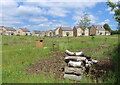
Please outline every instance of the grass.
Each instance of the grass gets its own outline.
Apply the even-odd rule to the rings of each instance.
[[[55,51],[63,52],[67,49],[73,51],[81,51],[81,49],[85,49],[89,48],[96,49],[101,45],[105,44],[111,46],[109,47],[114,47],[118,45],[118,42],[117,35],[114,35],[110,36],[95,36],[93,41],[92,36],[84,37],[70,37],[69,39],[69,43],[67,37],[61,38],[46,38],[48,37],[42,38],[30,36],[2,36],[2,80],[3,78],[2,82],[5,83],[68,83],[72,81],[66,79],[64,80],[60,80],[54,79],[54,76],[51,71],[51,75],[49,78],[44,76],[44,72],[39,75],[31,75],[27,73],[26,74],[25,68],[26,68],[32,65],[39,59],[41,59],[45,57],[43,56],[47,56],[52,52],[52,44],[55,43]],[[88,55],[95,57],[94,56],[99,56],[101,57],[96,57],[97,59],[101,60],[106,56],[108,56],[108,53],[112,51],[111,49],[101,49],[100,51],[96,52],[92,52],[88,50],[85,54]],[[35,45],[35,40],[39,40],[42,39],[44,40],[44,47],[48,47],[45,49],[37,49]],[[28,44],[26,44],[26,42],[31,42]],[[82,42],[83,39],[86,42]],[[83,82],[88,82],[84,80],[83,80]],[[50,57],[52,57],[53,56],[48,56]],[[107,53],[105,54],[106,51]]]

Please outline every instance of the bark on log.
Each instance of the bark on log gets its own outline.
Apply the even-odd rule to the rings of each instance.
[[[80,81],[82,77],[81,75],[79,76],[71,74],[64,74],[64,78],[70,79],[73,80]]]
[[[73,61],[69,61],[68,66],[77,67],[82,67],[82,61],[80,62],[81,61],[77,62]]]
[[[99,61],[95,60],[92,59],[93,64],[94,63],[99,63],[97,62]]]
[[[82,75],[84,71],[82,68],[78,68],[68,67],[67,66],[64,68],[65,72],[66,73],[73,74]]]
[[[84,53],[82,52],[71,52],[68,50],[67,50],[64,52],[71,56],[77,56],[84,55]]]
[[[63,59],[67,60],[80,61],[85,61],[86,59],[86,57],[73,56],[67,56]]]

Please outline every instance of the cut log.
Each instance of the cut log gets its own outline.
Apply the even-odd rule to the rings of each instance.
[[[85,64],[85,67],[90,67],[92,65],[90,64]]]
[[[92,59],[93,64],[94,63],[99,63],[97,62],[99,61],[95,60]]]
[[[73,56],[67,56],[63,59],[67,60],[80,61],[85,61],[86,59],[86,57]]]
[[[82,77],[81,75],[79,76],[71,74],[64,74],[64,78],[70,79],[73,80],[80,81]]]
[[[77,56],[84,55],[84,53],[82,52],[71,52],[68,50],[67,50],[64,52],[71,56]]]
[[[82,61],[80,62],[81,61],[77,62],[73,61],[69,61],[68,66],[77,67],[82,67]]]
[[[78,68],[68,67],[67,66],[64,68],[65,72],[66,73],[73,74],[82,75],[84,70],[82,68]]]

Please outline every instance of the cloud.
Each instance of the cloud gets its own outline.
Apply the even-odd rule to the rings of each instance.
[[[40,17],[38,18],[31,18],[30,17],[29,22],[35,23],[39,23],[48,21],[48,19],[44,17]]]
[[[63,17],[67,16],[66,13],[70,13],[70,12],[62,8],[60,8],[54,7],[56,8],[51,8],[49,9],[47,14],[52,16],[55,17]]]
[[[111,21],[109,19],[105,19],[107,20],[104,20],[104,22],[97,23],[101,25],[107,24]]]
[[[114,14],[115,12],[110,10],[112,9],[110,7],[104,10],[109,11],[109,14]]]

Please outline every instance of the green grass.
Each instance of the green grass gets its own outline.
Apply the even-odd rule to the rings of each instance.
[[[41,59],[45,57],[43,56],[47,56],[52,52],[52,45],[54,41],[55,43],[55,51],[63,52],[67,49],[71,51],[81,51],[81,49],[85,49],[89,48],[96,49],[101,45],[105,44],[111,46],[109,47],[114,47],[118,45],[118,41],[117,37],[119,37],[116,35],[112,35],[114,36],[95,36],[94,40],[93,41],[91,36],[85,37],[70,37],[69,39],[69,43],[67,37],[63,38],[46,38],[48,37],[42,38],[30,36],[2,36],[2,82],[5,83],[68,83],[72,81],[66,79],[64,80],[60,80],[54,79],[54,76],[51,71],[51,75],[49,78],[44,76],[44,72],[39,75],[31,75],[27,73],[26,74],[25,68],[30,66],[35,63],[38,59]],[[100,51],[96,52],[91,52],[88,50],[89,51],[84,54],[92,56],[101,56],[96,59],[103,59],[107,54],[108,53],[112,51],[111,49],[101,49]],[[42,39],[44,40],[44,47],[48,47],[45,49],[37,49],[35,45],[35,40],[39,40]],[[31,42],[28,44],[23,44],[26,42]],[[15,43],[17,43],[24,43],[21,45]],[[85,41],[83,44],[82,40],[86,40]],[[88,82],[84,80],[83,80],[83,82]],[[13,45],[8,45],[12,43]],[[52,57],[53,56],[48,56],[50,57]],[[103,53],[106,52],[108,52],[107,53]]]

